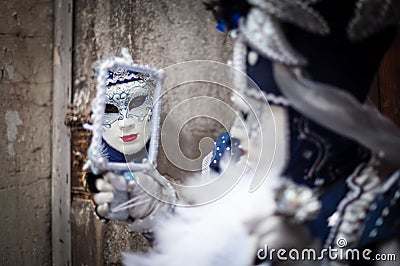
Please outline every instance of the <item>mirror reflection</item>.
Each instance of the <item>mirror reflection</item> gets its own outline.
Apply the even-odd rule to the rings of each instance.
[[[162,85],[164,77],[164,71],[134,63],[127,49],[122,49],[122,57],[111,57],[99,62],[97,67],[98,71],[96,93],[96,99],[92,107],[93,126],[89,128],[94,131],[88,155],[89,159],[87,166],[90,166],[92,172],[96,174],[106,171],[114,171],[119,172],[128,171],[147,171],[156,167],[156,161],[158,148]]]
[[[105,109],[103,117],[102,150],[102,155],[106,157],[109,162],[139,162],[147,156],[147,149],[151,133],[151,127],[153,100],[155,84],[154,80],[150,79],[148,75],[132,71],[122,67],[117,67],[110,69],[106,81],[105,104]]]

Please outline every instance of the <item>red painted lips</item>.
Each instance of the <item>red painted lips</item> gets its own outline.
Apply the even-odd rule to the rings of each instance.
[[[121,137],[121,138],[123,142],[130,142],[135,140],[136,138],[137,140],[138,134],[130,134],[132,135],[128,135]]]

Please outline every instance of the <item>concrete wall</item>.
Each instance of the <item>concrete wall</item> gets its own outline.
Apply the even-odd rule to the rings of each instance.
[[[0,11],[0,91],[1,95],[0,106],[0,221],[0,265],[51,265],[51,230],[50,225],[51,203],[51,139],[52,81],[53,3],[49,0],[22,0],[20,1],[2,1]]]

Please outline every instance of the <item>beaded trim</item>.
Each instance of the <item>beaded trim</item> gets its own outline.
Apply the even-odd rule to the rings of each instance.
[[[332,247],[345,250],[345,249],[354,247],[357,244],[363,228],[363,223],[367,214],[369,207],[376,197],[381,191],[380,180],[375,169],[377,162],[373,157],[367,165],[360,165],[350,177],[346,180],[349,190],[346,195],[339,204],[337,210],[329,219],[329,224],[332,228],[325,243],[324,248]],[[340,238],[341,239],[346,241],[346,245],[338,246]]]
[[[297,52],[293,48],[286,39],[280,25],[280,21],[288,22],[294,24],[307,31],[323,35],[329,33],[329,28],[326,22],[309,4],[317,2],[320,0],[299,1],[301,0],[285,0],[277,1],[247,0],[253,6],[247,15],[246,19],[240,21],[239,30],[247,44],[262,55],[272,60],[280,62],[284,64],[297,66],[306,65],[307,60]]]
[[[252,6],[245,19],[239,20],[239,31],[245,42],[260,54],[274,61],[289,65],[299,66],[303,66],[307,64],[307,60],[294,49],[288,42],[280,26],[281,22],[287,22],[295,25],[309,32],[327,36],[330,32],[329,26],[323,17],[314,9],[309,5],[322,1],[320,0],[248,0],[248,3]],[[347,35],[350,40],[357,41],[364,39],[388,26],[395,25],[399,26],[400,16],[400,2],[395,0],[357,0],[355,7],[355,12],[354,16],[350,21],[347,28]]]
[[[289,103],[288,99],[283,96],[278,96],[272,93],[267,93],[261,90],[262,94],[258,93],[261,91],[254,89],[250,88],[244,93],[248,96],[260,101],[263,101],[267,100],[269,104],[270,103],[277,105],[284,106],[290,106],[290,101]]]
[[[258,0],[248,0],[249,4],[260,9],[267,14],[272,17],[276,18],[285,22],[291,23],[307,31],[323,35],[329,33],[330,31],[327,23],[321,15],[314,9],[309,6],[323,0]]]

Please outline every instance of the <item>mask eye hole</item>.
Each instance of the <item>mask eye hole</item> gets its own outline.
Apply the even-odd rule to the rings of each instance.
[[[129,110],[134,109],[132,108],[136,108],[142,105],[145,101],[147,97],[147,95],[142,95],[144,96],[138,96],[132,99],[129,104]]]
[[[119,113],[119,111],[117,107],[111,104],[106,104],[105,111],[105,113]]]

